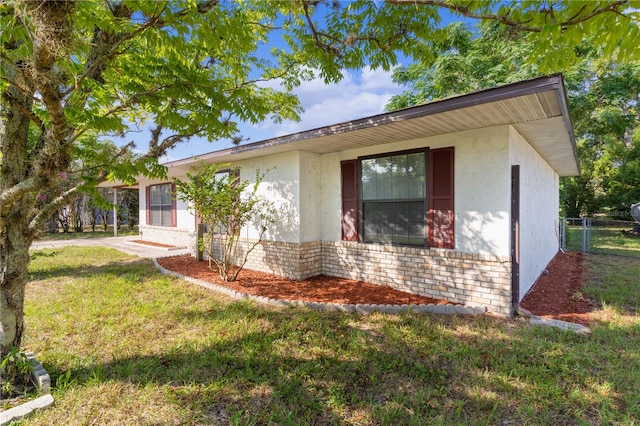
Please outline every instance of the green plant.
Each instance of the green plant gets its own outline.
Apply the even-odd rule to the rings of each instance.
[[[210,268],[214,262],[223,281],[235,281],[248,259],[249,254],[261,242],[268,225],[274,221],[275,210],[272,204],[256,192],[266,173],[257,170],[253,184],[246,180],[239,180],[240,168],[228,169],[229,164],[218,165],[201,162],[197,167],[186,173],[187,181],[175,180],[178,198],[189,202],[209,231],[200,247],[208,256]],[[257,230],[257,238],[242,250],[239,244],[241,230],[250,225]]]
[[[55,387],[57,391],[62,392],[66,390],[71,386],[74,384],[75,380],[71,379],[71,375],[72,371],[71,369],[67,369],[65,373],[57,377]]]
[[[10,397],[26,387],[31,381],[31,374],[33,371],[33,367],[26,354],[17,348],[12,346],[7,352],[0,363],[0,369],[1,385],[0,390],[3,397]]]

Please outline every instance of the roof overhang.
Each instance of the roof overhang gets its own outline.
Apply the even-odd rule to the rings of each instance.
[[[497,126],[512,125],[550,165],[561,176],[577,176],[580,171],[572,124],[569,115],[566,94],[561,74],[556,74],[453,97],[413,107],[314,129],[212,152],[195,157],[165,163],[171,176],[176,176],[190,169],[200,161],[211,163],[231,162],[289,151],[302,150],[321,154],[350,149]]]

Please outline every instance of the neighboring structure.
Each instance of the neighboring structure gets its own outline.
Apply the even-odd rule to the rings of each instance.
[[[321,274],[363,280],[419,294],[472,305],[483,305],[495,313],[509,315],[558,251],[559,177],[579,175],[579,166],[562,77],[557,75],[512,84],[410,108],[209,153],[196,158],[167,162],[168,176],[181,178],[200,161],[231,164],[241,167],[241,179],[253,180],[256,169],[270,169],[259,190],[275,203],[280,215],[265,240],[252,254],[246,267],[299,279]],[[186,204],[172,197],[173,184],[140,179],[140,234],[142,239],[194,247],[196,219]],[[245,229],[242,236],[248,241],[256,236],[255,229]]]

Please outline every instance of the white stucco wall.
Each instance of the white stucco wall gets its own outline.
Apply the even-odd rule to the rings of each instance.
[[[239,161],[230,165],[240,167],[240,179],[254,183],[257,169],[266,174],[257,192],[271,202],[276,209],[276,215],[274,223],[270,225],[264,239],[269,240],[291,242],[302,242],[319,240],[320,232],[320,225],[317,218],[318,212],[316,203],[319,167],[318,155],[296,151]],[[191,232],[195,232],[195,218],[187,203],[177,199],[177,225],[173,230],[185,230]],[[140,204],[139,208],[141,224],[145,225],[146,209],[146,189],[147,185],[162,183],[156,181],[140,180]],[[258,228],[256,223],[242,229],[241,237],[258,238]],[[306,183],[304,194],[305,207],[301,209],[300,196],[300,188],[301,174],[303,179]],[[186,176],[171,176],[184,180]]]
[[[320,192],[320,186],[325,177],[320,155],[310,152],[302,151],[298,153],[300,157],[299,165],[300,181],[299,189],[300,217],[299,242],[309,242],[321,240],[322,236],[321,206],[323,202]]]
[[[559,249],[558,237],[559,193],[559,176],[549,165],[531,146],[515,128],[509,127],[509,156],[511,165],[520,165],[520,298],[522,299]]]
[[[322,240],[339,241],[341,237],[340,215],[341,211],[340,180],[340,161],[353,159],[363,156],[426,147],[433,149],[455,146],[455,250],[463,252],[489,254],[500,256],[509,255],[510,240],[509,234],[510,184],[509,153],[509,131],[507,126],[469,131],[378,146],[344,151],[323,155],[321,159],[322,178],[320,187],[321,199]]]
[[[240,167],[240,180],[246,180],[252,183],[255,182],[255,173],[257,169],[267,173],[258,189],[258,194],[264,196],[276,209],[275,221],[269,228],[263,239],[288,242],[301,242],[300,236],[301,222],[300,191],[300,161],[301,152],[293,151],[236,162],[231,166]],[[242,237],[257,238],[258,232],[256,226],[250,226],[242,231]]]
[[[539,156],[516,130],[508,126],[469,131],[320,155],[303,151],[287,152],[240,161],[232,165],[241,167],[241,179],[254,182],[256,169],[268,171],[258,191],[274,204],[277,210],[276,221],[264,237],[268,240],[301,243],[321,240],[341,241],[341,190],[340,161],[354,159],[363,156],[426,147],[433,149],[455,146],[455,250],[460,252],[510,256],[510,165],[521,164],[521,295],[525,294],[557,250],[556,226],[558,206],[558,177],[543,159]],[[195,222],[185,203],[178,200],[177,228],[193,231]],[[140,181],[140,219],[144,223],[146,204],[145,187],[151,182]],[[258,234],[254,226],[243,230],[242,237],[255,238]]]

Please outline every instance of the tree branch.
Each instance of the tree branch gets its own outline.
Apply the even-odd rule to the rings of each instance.
[[[38,186],[35,178],[28,178],[10,188],[5,189],[0,196],[0,216],[5,216],[17,201],[24,195],[37,189]]]
[[[147,158],[158,158],[166,154],[167,151],[183,141],[189,139],[204,130],[203,126],[198,127],[194,130],[186,133],[172,135],[165,138],[159,144],[159,140],[163,127],[159,125],[151,131],[152,137],[149,143],[149,151],[143,156]]]
[[[167,4],[165,3],[151,15],[147,16],[147,21],[132,31],[128,33],[113,34],[96,28],[92,43],[92,48],[85,66],[85,71],[76,80],[73,86],[68,89],[64,94],[68,95],[79,88],[82,81],[88,78],[101,82],[103,73],[109,61],[119,54],[118,50],[125,42],[134,38],[139,34],[148,29],[160,29],[166,26],[168,20],[161,18],[162,13],[167,9]],[[110,8],[115,18],[125,19],[131,17],[133,11],[120,3],[116,7]],[[197,6],[197,12],[201,14],[206,13],[219,3],[219,0],[201,1]],[[189,12],[186,8],[171,14],[172,17],[181,17],[185,15]]]
[[[388,4],[399,5],[413,4],[416,5],[429,5],[450,10],[469,18],[483,20],[493,20],[513,28],[519,31],[530,32],[538,32],[542,31],[542,27],[538,26],[528,26],[529,21],[523,22],[518,21],[507,15],[502,15],[494,13],[488,14],[481,14],[472,12],[468,6],[452,3],[442,0],[385,0]],[[591,12],[583,16],[582,13],[586,7],[581,8],[580,11],[570,18],[564,21],[555,23],[561,27],[569,27],[586,21],[598,15],[611,12],[621,14],[619,11],[620,7],[629,3],[629,0],[618,0],[602,6],[597,7]]]
[[[35,115],[31,109],[27,108],[24,104],[20,102],[8,91],[3,94],[5,98],[12,106],[20,110],[22,114],[23,114],[39,128],[43,134],[46,130],[45,126],[41,119]],[[24,93],[18,85],[14,85],[17,89]]]
[[[42,226],[44,222],[50,218],[52,214],[80,192],[80,189],[84,183],[82,182],[79,184],[64,192],[38,211],[38,213],[33,217],[29,223],[28,229],[32,232],[39,230]],[[104,177],[99,179],[97,183],[103,182],[107,179]]]

